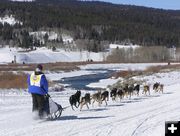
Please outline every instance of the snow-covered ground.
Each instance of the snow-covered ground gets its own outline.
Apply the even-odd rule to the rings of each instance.
[[[60,136],[58,135],[64,136],[165,136],[165,121],[176,121],[180,120],[180,90],[179,92],[180,84],[180,71],[176,71],[168,73],[159,73],[154,75],[142,77],[135,77],[138,79],[146,79],[151,85],[151,96],[146,96],[140,93],[140,97],[134,96],[130,99],[126,98],[120,102],[118,99],[115,103],[110,99],[106,107],[104,102],[100,107],[96,102],[93,108],[91,104],[89,111],[85,106],[81,112],[77,108],[74,112],[70,107],[64,110],[60,119],[55,121],[48,121],[34,120],[31,110],[32,103],[30,94],[23,90],[0,90],[0,135],[3,136]],[[52,99],[64,107],[69,106],[69,101],[68,103],[69,96],[73,94],[76,91],[69,88],[67,90],[60,92],[50,92]],[[157,81],[165,85],[163,94],[157,93],[152,92],[152,84]],[[106,80],[104,83],[110,82]],[[81,94],[84,95],[85,91]],[[91,91],[90,93],[95,93]],[[75,75],[77,74],[71,73]]]
[[[110,49],[118,49],[116,48],[123,49],[129,49],[130,48],[135,49],[141,47],[138,45],[134,45],[130,44],[126,45],[122,44],[110,44]]]
[[[47,31],[36,31],[34,32],[29,32],[29,35],[33,36],[35,38],[41,42],[43,44],[45,44],[45,39],[44,38],[46,34],[48,35],[48,39],[47,40],[51,41],[59,39],[58,38],[58,34],[52,31],[51,32]]]
[[[4,26],[5,23],[7,23],[11,25],[15,25],[17,22],[17,24],[21,24],[22,26],[23,23],[17,20],[11,15],[10,16],[6,15],[5,17],[0,17],[0,24],[1,22]]]
[[[14,59],[15,56],[16,58],[16,62],[19,63],[24,63],[22,62],[29,63],[37,63],[62,62],[70,62],[85,61],[93,59],[91,60],[95,61],[102,61],[106,58],[104,58],[105,53],[98,53],[83,51],[81,52],[77,51],[71,51],[59,50],[55,52],[44,47],[42,48],[37,48],[37,50],[29,52],[19,52],[23,50],[22,49],[10,48],[6,47],[4,48],[0,48],[0,64],[5,63],[11,63]]]

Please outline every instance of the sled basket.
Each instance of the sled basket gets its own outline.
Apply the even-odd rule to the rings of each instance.
[[[61,115],[63,109],[61,105],[55,102],[50,98],[49,99],[49,111],[50,109],[49,113],[50,112],[48,116],[48,119],[53,120],[54,120],[58,119]]]

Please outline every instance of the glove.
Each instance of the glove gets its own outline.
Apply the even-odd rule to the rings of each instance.
[[[50,97],[50,95],[49,94],[45,94],[44,96],[46,99]]]

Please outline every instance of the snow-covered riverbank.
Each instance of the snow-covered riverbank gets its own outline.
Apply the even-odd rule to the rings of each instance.
[[[95,136],[93,135],[102,136],[164,136],[165,130],[165,121],[175,121],[180,120],[180,115],[179,117],[180,109],[180,98],[180,90],[179,92],[180,84],[180,71],[174,71],[170,73],[159,73],[155,75],[148,76],[142,77],[135,77],[141,79],[146,79],[151,85],[151,96],[144,96],[141,92],[139,97],[133,96],[131,100],[126,98],[120,102],[118,99],[116,102],[109,101],[106,107],[104,102],[99,108],[97,103],[92,107],[91,105],[88,111],[85,106],[81,112],[77,108],[74,112],[70,107],[64,110],[60,119],[55,121],[46,121],[34,120],[31,111],[31,96],[26,91],[12,90],[0,90],[0,135],[3,136],[57,136]],[[68,88],[64,91],[60,92],[49,92],[55,102],[60,103],[63,107],[69,106],[69,96],[73,94],[75,90]],[[152,90],[152,84],[157,81],[164,84],[164,94],[154,93]],[[84,95],[85,91],[82,91],[82,95]],[[92,94],[93,92],[89,92]]]

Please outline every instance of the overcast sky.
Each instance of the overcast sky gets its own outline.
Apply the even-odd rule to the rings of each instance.
[[[156,8],[171,9],[180,10],[180,0],[98,0],[101,1],[109,2],[119,4],[125,4],[136,5],[141,6],[152,7]]]

